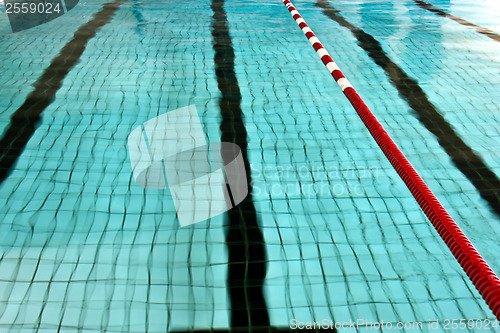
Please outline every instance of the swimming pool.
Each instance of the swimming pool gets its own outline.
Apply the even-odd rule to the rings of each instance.
[[[390,322],[394,331],[416,332],[439,319],[437,331],[446,331],[444,319],[495,320],[493,315],[329,75],[281,1],[118,1],[105,6],[99,1],[85,1],[57,19],[28,30],[12,33],[2,12],[0,119],[2,138],[0,204],[0,331],[162,332],[273,326],[285,329],[293,322],[348,321]],[[500,171],[499,101],[499,43],[486,35],[422,7],[413,1],[321,1],[293,1],[298,9],[379,120],[496,273],[500,273],[498,195],[495,179]],[[135,184],[126,141],[133,129],[162,113],[195,104],[207,141],[235,141],[246,155],[248,178],[252,186],[251,196],[238,208],[204,222],[180,228],[169,189],[142,189]],[[493,31],[500,31],[494,2],[450,1],[430,1],[435,7]],[[341,330],[356,332],[381,330],[361,325]],[[50,90],[51,80],[60,80],[60,87]],[[397,322],[418,324],[398,329]],[[483,162],[479,168],[468,160]]]

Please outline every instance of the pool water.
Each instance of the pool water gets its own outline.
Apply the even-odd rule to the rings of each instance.
[[[421,332],[419,326],[397,328],[397,323],[421,323],[424,328],[439,319],[435,332],[445,332],[445,319],[490,320],[496,319],[370,135],[309,44],[281,1],[203,0],[115,1],[108,20],[87,37],[75,34],[106,8],[103,1],[80,1],[78,5],[62,17],[28,30],[11,33],[5,13],[0,13],[0,98],[1,168],[6,175],[0,183],[0,332],[98,332],[153,332],[227,329],[248,325],[235,315],[236,310],[247,312],[253,327],[268,321],[270,326],[285,329],[295,322],[333,321],[341,323],[359,320],[394,324],[392,331]],[[500,238],[497,176],[500,172],[500,75],[500,43],[476,30],[422,8],[413,1],[343,0],[293,1],[298,10],[379,120],[494,271],[500,274]],[[235,218],[232,212],[181,229],[169,189],[143,189],[135,184],[126,141],[133,129],[165,112],[194,104],[209,142],[221,141],[230,133],[244,150],[253,195],[240,210],[240,221],[257,221],[258,235],[242,232],[246,248],[264,252],[264,261],[254,260],[246,253],[247,274],[265,275],[265,279],[244,280],[251,286],[229,287],[231,267],[239,267],[227,235]],[[433,0],[432,6],[500,34],[499,8],[495,1]],[[463,159],[473,154],[490,179],[472,181],[478,164],[464,164],[451,157],[450,134],[462,139],[456,150],[470,149]],[[432,105],[452,132],[432,133],[433,117],[407,102],[418,88],[421,105]],[[400,89],[381,60],[385,58],[415,83]],[[47,71],[62,81],[44,107],[31,97],[46,96]],[[243,310],[231,305],[242,291],[262,296],[260,301],[248,298]],[[361,46],[360,31],[376,40],[380,47],[372,54]],[[229,109],[239,108],[244,129],[225,110],[224,102]],[[360,325],[341,332],[370,332],[383,330]],[[77,59],[71,57],[73,45],[84,45]],[[353,30],[331,17],[343,18]]]

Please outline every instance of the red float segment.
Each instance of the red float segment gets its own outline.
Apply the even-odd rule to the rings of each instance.
[[[328,69],[360,117],[374,139],[414,197],[423,211],[435,228],[465,272],[482,296],[496,317],[500,320],[500,280],[455,222],[392,139],[347,79],[293,5],[289,0],[282,0],[301,29],[309,40],[324,64]]]

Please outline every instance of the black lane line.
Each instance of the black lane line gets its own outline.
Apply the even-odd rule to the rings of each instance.
[[[386,55],[378,41],[361,29],[356,27],[342,17],[339,10],[335,9],[326,0],[318,0],[316,6],[322,8],[325,15],[342,26],[349,29],[358,40],[358,45],[366,51],[376,64],[383,68],[385,72],[399,92],[400,96],[404,98],[412,109],[417,113],[418,120],[432,133],[437,137],[439,143],[451,158],[456,167],[467,177],[480,193],[481,197],[487,201],[494,212],[500,215],[500,182],[496,174],[488,168],[482,159],[458,136],[450,125],[438,111],[436,107],[430,102],[416,80],[410,77]]]
[[[500,43],[500,34],[497,33],[487,28],[479,26],[468,21],[464,19],[457,17],[442,10],[426,2],[419,0],[413,0],[416,4],[422,8],[441,16],[448,18],[462,25],[473,28],[478,32]]]
[[[227,18],[224,8],[224,0],[212,0],[211,7],[213,11],[213,17],[212,30],[215,68],[219,89],[222,95],[219,102],[222,118],[220,129],[222,133],[221,142],[232,142],[239,145],[245,165],[249,194],[239,205],[228,211],[229,224],[226,236],[226,242],[228,249],[228,288],[231,305],[231,328],[246,328],[254,330],[255,326],[263,328],[269,326],[269,316],[263,292],[263,286],[266,273],[266,250],[263,235],[260,229],[251,193],[251,183],[250,167],[247,155],[247,133],[244,123],[241,107],[241,94],[234,68],[235,56],[229,31]]]
[[[131,9],[133,14],[137,21],[137,25],[135,28],[136,32],[140,35],[142,35],[144,27],[146,23],[146,22],[142,14],[142,9],[143,9],[139,0],[132,0],[132,7]],[[142,45],[142,40],[140,42]]]
[[[49,66],[34,84],[34,89],[28,96],[25,101],[12,115],[10,119],[10,124],[0,142],[0,184],[7,178],[14,165],[25,148],[26,144],[35,132],[37,125],[41,118],[41,113],[54,101],[56,93],[60,89],[62,82],[69,72],[79,60],[86,47],[88,41],[96,35],[97,30],[105,25],[109,22],[120,5],[124,0],[114,0],[116,1],[104,4],[103,8],[94,15],[92,19],[78,29],[74,34],[74,38],[63,47],[57,57],[53,59]]]

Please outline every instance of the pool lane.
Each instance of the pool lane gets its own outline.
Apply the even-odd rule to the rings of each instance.
[[[230,308],[227,303],[227,257],[223,217],[212,219],[193,228],[179,228],[169,191],[145,191],[134,184],[127,152],[127,135],[137,126],[167,111],[196,103],[207,137],[212,141],[220,141],[219,92],[215,73],[210,2],[191,1],[189,15],[173,1],[159,3],[125,2],[117,11],[112,21],[101,29],[89,42],[79,61],[68,74],[52,103],[45,109],[38,127],[9,177],[0,185],[1,217],[1,289],[4,296],[0,308],[0,330],[73,330],[78,327],[85,331],[132,332],[186,330],[211,327],[228,329]],[[55,23],[38,27],[35,33],[21,33],[2,39],[6,50],[12,45],[24,49],[19,66],[13,52],[1,54],[4,64],[13,63],[17,66],[2,66],[5,73],[1,80],[13,79],[24,90],[23,78],[29,79],[39,63],[51,54],[57,55],[58,35],[53,29]],[[61,17],[62,22],[84,24],[95,7],[102,7],[102,2],[89,2]],[[32,35],[37,35],[31,45],[20,44]],[[8,115],[17,105],[13,104],[1,114]],[[142,13],[145,21],[140,22],[137,10]]]
[[[415,3],[422,8],[434,13],[439,16],[442,16],[450,19],[454,21],[467,27],[473,28],[479,33],[484,35],[500,43],[500,34],[497,33],[485,27],[479,26],[464,19],[453,15],[441,9],[436,7],[431,4],[421,0],[414,0]]]
[[[102,10],[95,14],[91,20],[79,28],[74,34],[74,38],[63,47],[57,57],[53,59],[50,65],[34,84],[34,89],[28,96],[25,102],[10,116],[10,123],[0,140],[0,184],[4,181],[35,131],[37,125],[41,118],[41,114],[54,100],[57,93],[68,73],[80,59],[80,57],[84,51],[89,40],[94,37],[100,28],[110,22],[114,14],[124,0],[114,0],[116,1],[104,4]]]
[[[259,181],[254,197],[258,211],[263,212],[263,226],[270,262],[266,281],[271,321],[285,323],[285,318],[299,317],[305,320],[333,317],[338,321],[368,314],[370,320],[389,318],[426,320],[451,314],[468,317],[491,316],[491,311],[469,313],[464,303],[485,306],[464,276],[452,267],[457,264],[447,251],[425,217],[415,208],[382,159],[377,147],[372,147],[370,137],[365,137],[366,130],[320,63],[316,55],[295,25],[290,28],[274,6],[257,1],[248,3],[237,2],[228,10],[235,51],[239,50],[236,69],[242,90],[242,105],[248,120],[250,152],[262,150],[264,154],[253,153],[254,181]],[[414,117],[414,113],[381,68],[357,44],[350,31],[327,19],[322,9],[303,1],[295,4],[340,65],[377,115],[387,124],[389,132],[443,201],[462,226],[469,221],[478,229],[468,232],[482,248],[496,268],[500,267],[490,248],[497,233],[493,227],[499,220],[484,201],[478,200],[478,192],[464,175],[459,172],[434,136]],[[391,32],[398,33],[390,42],[403,39],[408,25],[398,26],[398,17],[405,8],[397,3],[383,4],[395,7],[395,12],[384,10],[381,3],[356,4],[343,0],[342,6],[349,9],[349,20],[372,24],[371,31],[378,29],[376,36]],[[407,55],[397,60],[413,65],[411,76],[421,66],[439,76],[439,69],[432,65],[440,60],[434,52],[427,63],[421,55],[416,63]],[[434,42],[434,22],[430,22],[432,30],[409,36],[414,44]],[[308,186],[328,184],[323,192],[308,191]],[[448,297],[437,296],[436,290],[454,290]],[[418,14],[406,11],[404,19],[417,20]],[[378,166],[378,176],[370,175],[368,168]],[[395,272],[393,286],[385,287],[386,281],[393,280],[389,272]],[[253,7],[251,19],[245,10],[245,6]],[[342,193],[341,187],[347,190],[351,184],[351,193]],[[307,193],[295,191],[296,185]],[[400,287],[405,291],[400,294],[395,291]],[[355,192],[355,188],[363,188],[364,192]],[[405,302],[412,307],[403,310]],[[461,283],[469,285],[461,291]],[[398,299],[396,304],[388,299]]]
[[[425,93],[414,78],[410,77],[388,57],[378,41],[372,36],[344,19],[340,11],[332,7],[328,1],[319,1],[315,4],[322,9],[325,15],[342,26],[350,30],[356,38],[360,47],[364,49],[367,53],[385,72],[397,89],[400,94],[417,114],[418,118],[427,129],[436,136],[440,145],[443,147],[459,170],[472,182],[480,194],[482,198],[486,200],[494,211],[500,215],[500,181],[497,176],[484,162],[462,139],[440,113],[438,109],[431,103]],[[369,79],[376,80],[375,76]]]

